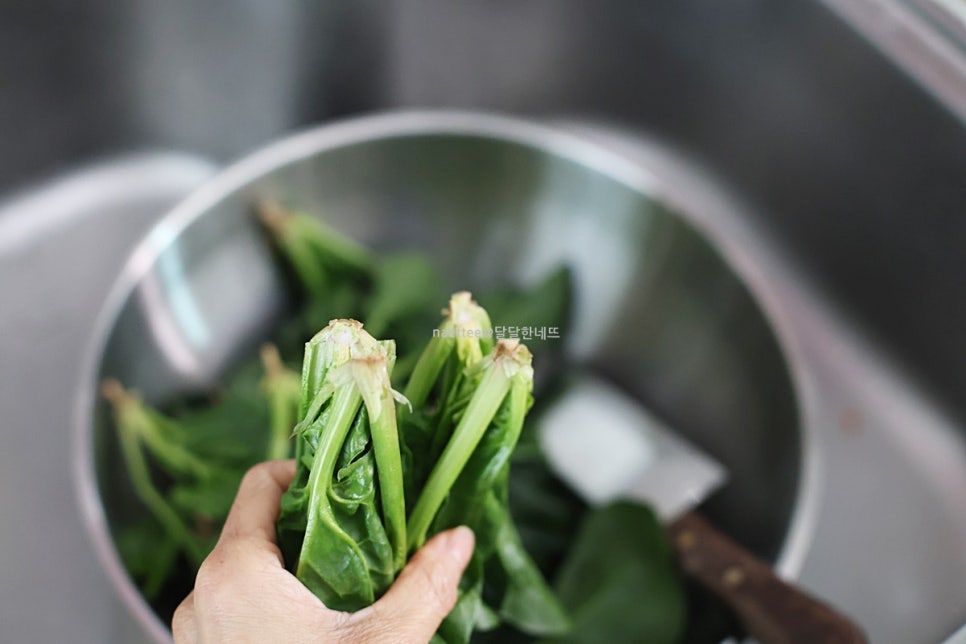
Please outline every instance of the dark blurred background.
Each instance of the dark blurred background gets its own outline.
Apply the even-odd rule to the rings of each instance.
[[[743,199],[781,243],[835,299],[961,416],[966,415],[966,309],[964,243],[966,239],[966,130],[964,123],[821,3],[765,0],[569,3],[542,0],[453,3],[438,1],[323,3],[280,2],[96,1],[76,3],[41,0],[0,4],[0,195],[87,161],[131,150],[170,149],[190,152],[221,163],[294,128],[352,114],[408,106],[458,106],[540,117],[593,119],[648,133],[683,149]]]

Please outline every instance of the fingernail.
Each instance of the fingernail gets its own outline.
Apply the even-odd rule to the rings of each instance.
[[[472,530],[464,525],[451,530],[447,543],[448,550],[452,557],[463,565],[470,559],[475,545],[475,536]]]

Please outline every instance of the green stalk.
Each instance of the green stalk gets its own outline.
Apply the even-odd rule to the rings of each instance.
[[[463,291],[452,294],[448,307],[444,311],[445,318],[421,354],[403,393],[414,408],[421,408],[426,402],[450,357],[455,351],[459,363],[449,368],[448,373],[455,371],[461,374],[463,370],[476,362],[492,349],[492,328],[486,311],[475,302],[469,292]],[[450,391],[459,378],[455,377],[452,382],[444,382],[444,390]],[[401,420],[405,418],[403,411]]]
[[[270,344],[262,346],[261,357],[266,373],[263,385],[269,399],[270,423],[270,436],[266,453],[267,460],[275,460],[288,458],[291,451],[291,439],[292,429],[295,424],[301,394],[299,377],[285,367],[275,346]]]
[[[501,368],[490,368],[486,372],[465,411],[451,438],[433,469],[411,514],[407,529],[409,536],[409,549],[416,549],[422,546],[426,539],[426,534],[432,521],[450,490],[502,403],[510,388],[510,376]]]
[[[414,507],[408,523],[409,549],[416,549],[424,543],[430,526],[448,494],[508,395],[514,408],[514,416],[519,416],[521,424],[525,408],[527,395],[532,388],[532,357],[528,349],[516,340],[499,340],[493,352],[465,370],[460,396],[468,395],[467,387],[474,388],[458,423],[430,474]],[[444,422],[451,422],[452,410],[448,410]],[[440,426],[436,431],[444,434],[445,427]]]
[[[115,381],[108,381],[103,384],[103,392],[115,409],[122,452],[136,494],[172,539],[183,547],[196,566],[201,564],[207,554],[204,549],[194,538],[186,524],[155,487],[151,479],[148,466],[141,449],[140,440],[141,433],[129,414],[133,405],[139,405],[139,401],[130,393],[126,391]]]
[[[456,332],[456,342],[457,354],[463,366],[468,366],[477,362],[492,350],[494,343],[491,323],[487,312],[473,300],[470,292],[465,290],[452,294],[447,311],[448,321]]]
[[[480,494],[485,494],[505,472],[513,451],[519,439],[527,410],[527,401],[529,394],[529,384],[525,379],[513,378],[507,395],[504,402],[508,417],[504,422],[506,433],[503,440],[507,449],[502,450],[496,454],[474,482],[475,487]]]
[[[301,236],[309,247],[313,249],[323,258],[353,272],[364,273],[372,270],[372,261],[366,249],[351,239],[341,235],[332,229],[319,219],[300,213],[293,213],[293,231]]]
[[[292,266],[306,291],[318,297],[326,293],[329,282],[327,271],[317,260],[313,255],[312,249],[307,246],[302,239],[294,237],[290,233],[284,240],[280,240],[279,244],[287,255]]]
[[[300,432],[309,426],[320,414],[324,405],[332,396],[334,390],[329,386],[318,391],[314,399],[312,399],[311,403],[302,415],[302,417],[295,429],[296,432]]]
[[[472,376],[467,373],[473,371],[472,364],[468,366],[456,360],[451,360],[444,369],[441,378],[441,391],[443,395],[437,403],[437,409],[435,423],[432,430],[432,438],[429,449],[429,455],[435,462],[440,456],[442,451],[452,434],[454,409],[465,407],[474,390],[466,384],[467,378],[478,376],[478,372]]]
[[[395,410],[395,402],[391,390],[385,389],[382,394],[381,409],[376,417],[370,409],[370,427],[374,453],[377,466],[380,493],[387,532],[393,547],[395,572],[400,571],[405,566],[407,550],[406,524],[403,473]]]
[[[181,544],[196,565],[200,565],[206,555],[204,549],[196,542],[188,528],[175,511],[157,490],[150,479],[147,465],[137,439],[133,432],[121,428],[121,444],[127,466],[131,476],[135,492],[151,513],[155,516],[172,539]]]
[[[334,473],[336,463],[351,425],[362,403],[362,395],[353,383],[338,389],[332,397],[326,420],[325,431],[321,433],[307,486],[310,492],[310,500],[307,513],[306,535],[310,534],[321,516],[336,530],[341,531],[336,522],[328,496],[328,486]],[[298,565],[297,576],[303,573],[302,562],[306,561],[310,539],[306,538],[303,543]],[[347,542],[351,541],[346,534]]]
[[[359,355],[344,367],[349,369],[350,376],[361,394],[368,413],[373,453],[376,461],[380,496],[386,530],[393,552],[393,565],[396,573],[404,567],[407,551],[403,473],[395,407],[397,394],[391,389],[390,374],[396,359],[395,344],[392,340],[377,342]],[[366,333],[360,329],[359,334]]]
[[[309,506],[306,533],[310,532],[320,514],[335,530],[341,531],[335,521],[327,491],[335,470],[336,464],[353,421],[364,402],[368,413],[372,446],[377,466],[380,496],[387,533],[393,549],[393,565],[398,572],[405,564],[406,547],[405,502],[403,494],[403,476],[395,409],[395,392],[391,389],[389,373],[395,360],[395,346],[392,341],[378,342],[354,320],[339,320],[333,322],[314,337],[307,347],[306,364],[303,371],[303,413],[300,422],[301,430],[305,431],[314,423],[326,403],[325,424],[321,431],[308,483],[312,501]],[[309,539],[303,542],[302,562]]]
[[[291,402],[282,392],[274,391],[269,393],[270,415],[270,438],[266,452],[266,460],[278,460],[288,458],[290,453],[291,441],[291,429],[295,423],[295,416]]]
[[[306,289],[313,293],[324,293],[328,282],[329,271],[348,271],[362,276],[372,270],[372,260],[366,249],[349,238],[339,234],[318,219],[305,214],[288,210],[276,202],[261,202],[257,207],[259,218],[288,258]]]
[[[423,406],[432,390],[447,359],[452,353],[456,345],[453,338],[443,337],[433,337],[421,354],[403,392],[414,408],[419,408]]]
[[[128,391],[115,381],[111,380],[103,384],[103,394],[113,403],[119,425],[125,425],[152,454],[155,458],[172,471],[193,475],[202,478],[210,478],[214,472],[213,467],[179,444],[173,441],[182,428],[168,418],[144,405],[137,393]]]
[[[142,426],[142,432],[141,437],[145,444],[157,459],[170,465],[179,464],[173,468],[189,472],[202,479],[210,479],[215,472],[215,468],[180,445],[174,443],[160,435],[157,424],[151,423]]]
[[[294,225],[296,220],[293,214],[274,202],[262,202],[257,209],[259,218],[265,227],[274,238],[280,250],[284,253],[305,289],[312,293],[324,293],[328,281],[325,269]]]
[[[300,383],[300,397],[297,417],[299,422],[305,419],[309,407],[318,390],[324,374],[324,366],[320,365],[317,345],[311,341],[305,344],[305,348]]]

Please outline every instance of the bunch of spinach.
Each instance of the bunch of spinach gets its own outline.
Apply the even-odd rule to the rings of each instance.
[[[115,526],[115,541],[129,571],[165,618],[184,595],[199,564],[214,543],[243,472],[256,461],[291,456],[293,426],[298,475],[285,500],[278,530],[285,557],[302,580],[329,604],[349,610],[369,603],[386,589],[410,553],[428,536],[457,524],[469,524],[477,533],[478,547],[462,581],[458,604],[436,635],[436,642],[488,642],[675,641],[683,618],[680,581],[670,562],[662,530],[645,508],[589,509],[553,475],[543,458],[532,424],[522,420],[531,404],[529,358],[524,347],[503,345],[500,361],[518,365],[508,383],[487,374],[497,360],[489,316],[465,294],[454,297],[435,336],[429,337],[444,293],[441,279],[424,255],[408,252],[376,256],[308,215],[262,203],[258,212],[294,289],[296,308],[261,355],[238,366],[216,392],[168,403],[161,414],[115,382],[105,383],[104,392],[114,408],[121,450],[134,493],[148,512],[142,521]],[[359,397],[325,391],[328,376],[349,372],[318,352],[323,338],[303,341],[334,318],[365,319],[367,330],[396,344],[362,341],[386,370],[370,377],[376,388],[354,385]],[[503,288],[480,297],[498,325],[565,327],[572,299],[571,273],[563,267],[529,289]],[[414,404],[398,407],[398,467],[387,447],[389,421],[374,417],[369,404],[396,410],[387,376]],[[541,390],[552,392],[558,344],[543,342],[536,347],[541,366]],[[329,498],[309,520],[312,490],[327,489]],[[339,419],[337,436],[323,431],[335,410]],[[331,575],[335,563],[348,565],[353,574]],[[402,491],[402,517],[399,496],[384,498],[382,488]],[[304,350],[301,380],[295,371]],[[544,579],[554,580],[555,595]]]
[[[267,202],[258,206],[257,213],[279,256],[281,268],[290,275],[296,307],[293,315],[278,330],[273,344],[264,346],[260,355],[241,363],[218,388],[202,395],[166,402],[162,411],[144,403],[138,393],[111,379],[103,383],[102,394],[111,403],[121,455],[133,494],[147,512],[134,521],[124,518],[113,525],[115,542],[124,564],[144,594],[166,618],[177,602],[166,598],[184,596],[198,566],[214,545],[244,471],[259,461],[290,457],[293,448],[292,431],[298,416],[301,379],[288,365],[298,365],[306,337],[333,317],[372,315],[415,346],[414,328],[435,324],[433,312],[415,291],[406,301],[399,301],[399,274],[421,275],[423,290],[441,299],[443,289],[425,257],[407,253],[377,258],[351,240],[332,231],[317,219]]]
[[[533,371],[529,349],[515,340],[491,341],[493,330],[487,312],[476,304],[465,291],[453,295],[444,320],[417,363],[405,391],[418,413],[406,414],[401,428],[409,465],[408,488],[410,498],[416,498],[409,517],[410,547],[419,547],[427,536],[460,524],[470,526],[477,535],[477,549],[463,578],[456,608],[442,625],[437,638],[450,643],[467,641],[474,630],[490,630],[504,621],[533,636],[564,633],[570,625],[567,616],[522,544],[509,510],[509,462],[523,427],[525,416],[532,404]]]
[[[458,604],[441,626],[435,639],[451,644],[468,641],[474,630],[494,628],[503,620],[532,635],[562,634],[570,625],[563,608],[522,545],[508,508],[508,476],[510,459],[532,400],[533,371],[530,351],[516,340],[493,341],[489,318],[466,291],[453,295],[443,322],[418,359],[407,383],[397,424],[393,391],[388,379],[394,358],[392,342],[379,343],[352,320],[334,320],[306,345],[300,415],[296,431],[297,476],[283,499],[277,528],[283,555],[299,579],[330,607],[354,611],[372,603],[388,587],[405,562],[407,553],[417,550],[431,534],[460,525],[469,525],[477,535],[477,547],[461,583]]]
[[[295,427],[297,475],[283,498],[278,525],[279,543],[286,561],[290,563],[297,577],[330,608],[352,611],[372,603],[389,586],[405,562],[407,549],[402,465],[396,424],[395,399],[400,396],[391,389],[389,373],[395,360],[394,342],[378,342],[354,320],[334,320],[306,344],[298,423]]]
[[[263,368],[248,367],[235,375],[215,405],[176,405],[170,415],[147,406],[136,391],[126,390],[117,380],[106,380],[101,391],[113,407],[122,456],[134,493],[148,510],[147,518],[119,529],[117,540],[120,555],[148,599],[159,595],[180,556],[196,569],[213,547],[245,470],[261,460],[287,457],[300,388],[299,378],[282,364],[274,347],[266,344],[262,351]]]
[[[292,279],[297,305],[296,313],[279,331],[275,339],[286,359],[296,363],[301,359],[305,340],[336,318],[365,320],[367,330],[377,337],[394,337],[400,359],[393,372],[393,379],[404,378],[426,339],[427,333],[436,323],[438,304],[445,296],[445,290],[439,275],[425,255],[409,251],[375,255],[350,239],[333,231],[317,218],[302,212],[288,210],[272,202],[263,202],[258,207],[259,219],[270,236],[281,260],[280,264]]]

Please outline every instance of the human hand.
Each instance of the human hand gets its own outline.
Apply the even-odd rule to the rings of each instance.
[[[270,461],[253,467],[244,477],[216,547],[200,567],[193,590],[175,611],[172,627],[176,644],[253,642],[294,643],[307,642],[426,643],[456,603],[458,583],[475,547],[473,533],[465,526],[438,534],[416,553],[384,596],[372,605],[353,614],[329,609],[284,567],[281,553],[276,543],[275,528],[280,499],[295,474],[294,461]]]

